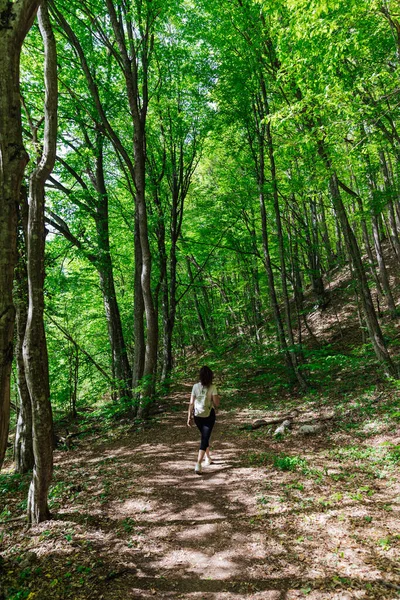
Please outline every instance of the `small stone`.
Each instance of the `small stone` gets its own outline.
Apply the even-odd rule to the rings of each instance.
[[[314,424],[316,425],[304,425],[299,428],[299,433],[302,434],[307,435],[320,432],[323,428],[323,426],[319,424]]]

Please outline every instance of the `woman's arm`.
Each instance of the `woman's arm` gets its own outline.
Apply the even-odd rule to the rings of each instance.
[[[212,401],[215,408],[219,408],[220,402],[220,396],[218,395],[214,395],[213,393],[212,397]]]
[[[193,415],[194,411],[194,397],[192,393],[190,399],[190,400],[188,408],[187,425],[190,427],[192,426]]]

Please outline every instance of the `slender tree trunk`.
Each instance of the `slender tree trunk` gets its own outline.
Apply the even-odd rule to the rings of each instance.
[[[357,311],[357,316],[361,333],[362,342],[364,345],[367,341],[367,337],[365,324],[365,320],[363,317],[362,304],[360,301],[360,297],[359,292],[355,284],[354,289]],[[352,266],[351,260],[349,260],[352,281],[354,281],[354,274]]]
[[[134,283],[134,362],[132,386],[135,390],[143,376],[144,369],[145,349],[144,316],[144,306],[141,282],[142,264],[142,255],[139,234],[139,226],[137,214],[135,211],[135,233],[134,238],[135,260]]]
[[[320,305],[324,306],[326,300],[325,295],[325,290],[323,278],[322,276],[321,255],[319,240],[317,206],[315,198],[310,198],[311,218],[311,233],[312,237],[313,259],[313,288],[317,296]]]
[[[160,284],[162,300],[161,299],[162,309],[163,335],[161,381],[164,383],[167,377],[168,366],[169,362],[168,322],[169,314],[169,289],[167,271],[167,261],[168,263],[165,241],[165,229],[164,214],[158,194],[158,190],[154,191],[155,202],[158,212],[158,223],[156,229],[157,240],[159,256]]]
[[[147,331],[145,353],[145,361],[143,374],[144,380],[144,388],[143,392],[144,396],[151,396],[154,392],[155,383],[154,378],[157,361],[158,337],[158,325],[151,287],[151,267],[152,261],[148,233],[148,229],[147,212],[145,198],[145,171],[144,128],[142,124],[136,123],[136,129],[134,137],[135,171],[136,205],[138,213],[139,235],[142,254],[142,264],[141,281],[145,313],[146,317]]]
[[[28,498],[28,518],[31,523],[38,523],[49,518],[47,498],[53,469],[53,429],[50,399],[47,349],[43,319],[44,305],[44,251],[45,237],[44,214],[44,188],[45,182],[54,165],[56,153],[57,119],[57,67],[56,46],[47,8],[47,2],[43,0],[38,13],[40,32],[43,40],[45,53],[45,65],[44,70],[46,87],[45,108],[45,123],[43,151],[40,161],[30,177],[28,232],[28,273],[29,303],[28,316],[23,351],[27,383],[32,403],[33,445],[35,463]]]
[[[207,330],[200,308],[200,306],[196,289],[194,285],[194,279],[192,271],[189,257],[187,257],[187,265],[189,278],[189,282],[192,288],[193,292],[195,307],[199,323],[202,333],[204,341],[210,341],[210,337]]]
[[[378,266],[380,279],[389,310],[392,318],[396,318],[396,308],[390,286],[381,244],[379,214],[377,214],[374,204],[374,195],[377,190],[376,182],[374,180],[368,155],[366,157],[368,168],[367,178],[370,191],[371,201],[371,214],[372,230],[375,250]]]
[[[386,347],[382,332],[378,322],[363,264],[362,259],[358,245],[346,213],[339,190],[337,176],[334,171],[330,177],[329,186],[335,210],[343,232],[347,249],[352,262],[360,292],[361,300],[369,334],[375,353],[378,359],[383,365],[387,373],[392,376],[397,378],[398,374]],[[330,162],[325,153],[325,150],[320,148],[321,155],[325,160],[327,167],[331,170]]]
[[[92,144],[85,130],[85,137],[96,159],[96,170],[94,175],[90,170],[89,175],[96,192],[96,197],[91,197],[87,204],[77,201],[77,206],[86,211],[88,217],[94,220],[97,234],[96,246],[88,250],[85,243],[71,233],[67,223],[52,211],[46,211],[51,217],[45,219],[82,253],[84,257],[90,261],[97,271],[105,310],[105,314],[111,351],[112,375],[114,388],[116,382],[119,397],[131,397],[132,375],[125,342],[115,287],[113,267],[110,248],[109,231],[108,194],[105,182],[103,163],[103,150],[104,136],[102,132],[97,134],[97,145]],[[67,170],[73,175],[87,196],[92,195],[88,187],[81,177],[66,161],[62,161]],[[53,179],[56,185],[68,196],[70,192],[61,184]],[[97,124],[98,132],[101,128],[101,124]],[[112,396],[116,396],[115,389]]]
[[[176,270],[177,266],[176,247],[176,232],[174,232],[171,246],[169,259],[170,263],[169,282],[169,309],[164,326],[164,351],[162,377],[163,382],[167,380],[173,368],[172,343],[172,338],[175,324],[176,312],[176,293],[177,285]]]
[[[25,473],[31,470],[34,464],[32,429],[32,411],[31,400],[27,384],[23,359],[23,346],[28,314],[28,287],[26,257],[26,247],[27,227],[28,205],[27,198],[21,193],[20,214],[20,222],[18,246],[18,263],[15,271],[14,302],[16,310],[16,336],[15,359],[17,367],[17,382],[19,402],[14,448],[15,473]]]
[[[336,251],[338,259],[338,263],[340,264],[344,264],[346,260],[345,253],[343,247],[343,235],[336,212],[335,210],[335,214],[336,218],[335,220],[336,230]]]
[[[17,204],[19,200],[21,183],[28,157],[23,145],[21,119],[19,76],[19,68],[21,47],[25,37],[30,28],[39,5],[39,0],[22,0],[15,2],[0,0],[0,149],[0,469],[3,462],[7,444],[10,410],[10,378],[13,349],[13,333],[15,313],[12,297],[14,271],[17,255],[16,250],[17,228]]]
[[[302,388],[306,388],[306,383],[304,379],[293,361],[292,354],[289,350],[287,343],[278,300],[276,293],[274,277],[269,249],[269,245],[266,213],[265,200],[265,170],[264,147],[264,135],[262,134],[259,139],[259,179],[258,184],[262,234],[262,243],[263,247],[264,263],[267,275],[269,294],[275,322],[279,347],[284,354],[286,363],[291,373],[298,381]]]
[[[268,148],[271,176],[273,191],[273,203],[276,223],[280,266],[283,302],[287,333],[289,338],[290,345],[293,346],[294,344],[290,310],[289,297],[287,287],[287,277],[284,248],[283,231],[281,221],[276,174],[276,169],[272,137],[271,133],[270,122],[268,121],[266,128],[266,136]]]
[[[70,387],[70,414],[73,419],[77,419],[77,410],[76,406],[77,400],[78,380],[79,368],[79,349],[77,344],[72,343],[72,351],[69,356],[70,364],[70,375],[69,379]]]
[[[380,277],[384,293],[390,313],[392,318],[396,318],[396,308],[391,289],[390,287],[388,275],[384,258],[380,239],[378,219],[376,215],[372,215],[372,229],[377,260]]]
[[[307,225],[305,228],[304,234],[306,238],[307,246],[306,250],[308,258],[309,266],[312,288],[317,300],[318,306],[323,307],[326,301],[324,284],[321,271],[320,260],[318,249],[318,237],[316,229],[316,210],[314,201],[311,199],[311,217],[309,217],[306,204],[304,201],[303,203],[305,218]]]
[[[390,235],[392,244],[396,254],[398,260],[400,260],[400,242],[399,235],[397,227],[395,211],[393,200],[394,199],[393,188],[393,184],[390,175],[388,165],[386,161],[385,153],[381,150],[379,153],[381,168],[384,181],[385,189],[388,195],[388,210],[390,229]]]
[[[271,129],[271,123],[268,119],[265,128],[265,134],[268,150],[272,187],[273,205],[274,209],[277,234],[280,266],[283,301],[286,327],[290,345],[293,350],[294,344],[294,340],[291,319],[289,296],[287,286],[287,275],[285,259],[284,243],[278,192],[278,187],[274,148]],[[264,105],[268,115],[269,109],[265,84],[263,79],[261,85]],[[291,357],[295,370],[297,359],[296,354],[292,351]]]
[[[328,270],[331,270],[335,265],[335,257],[333,252],[328,229],[325,210],[324,201],[322,194],[319,194],[319,219],[321,226],[321,231],[322,239],[325,247],[326,257],[327,255]]]
[[[257,236],[256,235],[254,210],[251,206],[251,220],[248,228],[250,236],[251,244],[253,255],[251,258],[251,276],[253,293],[252,294],[252,303],[254,318],[255,334],[256,342],[260,344],[262,343],[262,313],[261,294],[259,281],[258,258]]]
[[[303,342],[302,337],[302,326],[303,306],[304,296],[300,272],[298,249],[298,242],[296,238],[296,235],[292,236],[291,225],[289,223],[290,248],[291,264],[294,299],[295,302],[297,318],[298,339],[298,343],[301,348]],[[305,315],[304,316],[305,323],[306,322]]]
[[[113,370],[119,397],[131,398],[132,373],[127,354],[119,308],[117,301],[110,248],[109,231],[108,196],[104,176],[102,138],[99,137],[97,145],[96,176],[95,181],[98,193],[98,200],[96,210],[96,222],[99,256],[96,260],[96,264],[98,271],[108,327],[108,331],[112,353]]]
[[[360,219],[364,245],[365,250],[367,254],[368,262],[370,271],[375,283],[378,293],[383,297],[383,292],[381,284],[375,268],[375,262],[372,251],[369,236],[366,220],[364,214],[364,210],[362,200],[358,195],[357,200],[359,212],[361,216]]]
[[[183,165],[183,149],[180,147],[180,174],[179,178],[180,184],[178,188],[173,190],[171,221],[170,233],[171,237],[171,244],[169,256],[169,310],[166,322],[165,334],[165,349],[163,371],[162,377],[164,382],[169,376],[173,367],[172,342],[174,327],[175,327],[177,300],[176,296],[177,292],[177,241],[180,235],[183,215],[184,202],[186,197],[190,180],[190,176],[187,174],[191,172],[192,161],[190,163],[185,178],[187,181],[185,187],[182,182],[184,166]]]

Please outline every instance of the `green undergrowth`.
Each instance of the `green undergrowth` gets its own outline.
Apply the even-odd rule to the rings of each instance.
[[[312,467],[305,458],[297,455],[289,455],[282,452],[278,453],[267,451],[265,452],[251,452],[246,455],[243,460],[244,465],[251,466],[261,466],[272,467],[275,469],[282,471],[297,471],[306,476],[321,477],[321,470]]]
[[[274,345],[258,346],[247,344],[242,339],[234,348],[226,352],[223,351],[228,345],[223,343],[220,347],[208,349],[199,361],[195,357],[177,372],[178,380],[190,380],[197,377],[198,367],[206,363],[215,371],[217,382],[233,407],[252,403],[270,409],[297,398],[306,403],[314,398],[335,398],[339,401],[341,396],[353,393],[362,394],[379,384],[386,386],[391,384],[378,364],[370,344],[341,346],[325,343],[317,348],[302,347],[302,354],[296,346],[290,350],[297,354],[300,369],[308,384],[308,390],[304,392],[299,386],[297,381],[292,378],[285,364],[283,355],[277,351]],[[392,347],[396,342],[394,330],[390,330]]]

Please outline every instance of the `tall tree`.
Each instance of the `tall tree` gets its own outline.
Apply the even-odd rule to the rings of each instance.
[[[23,42],[32,24],[39,5],[39,0],[20,0],[14,3],[7,0],[0,0],[0,96],[0,468],[3,461],[6,448],[9,424],[10,398],[10,376],[13,352],[12,345],[15,313],[12,297],[13,280],[16,257],[17,205],[19,201],[21,183],[28,158],[22,139],[20,93],[20,55]]]
[[[38,164],[30,175],[27,247],[27,266],[29,299],[28,316],[23,348],[23,352],[26,380],[32,404],[32,425],[34,464],[32,480],[29,488],[27,512],[30,523],[38,523],[49,518],[47,497],[53,471],[53,428],[50,398],[47,348],[43,318],[44,308],[44,256],[45,234],[44,208],[45,200],[45,183],[53,168],[56,156],[57,128],[57,63],[56,44],[49,16],[46,0],[42,0],[38,14],[39,27],[44,46],[44,72],[46,93],[45,102],[43,148]]]

